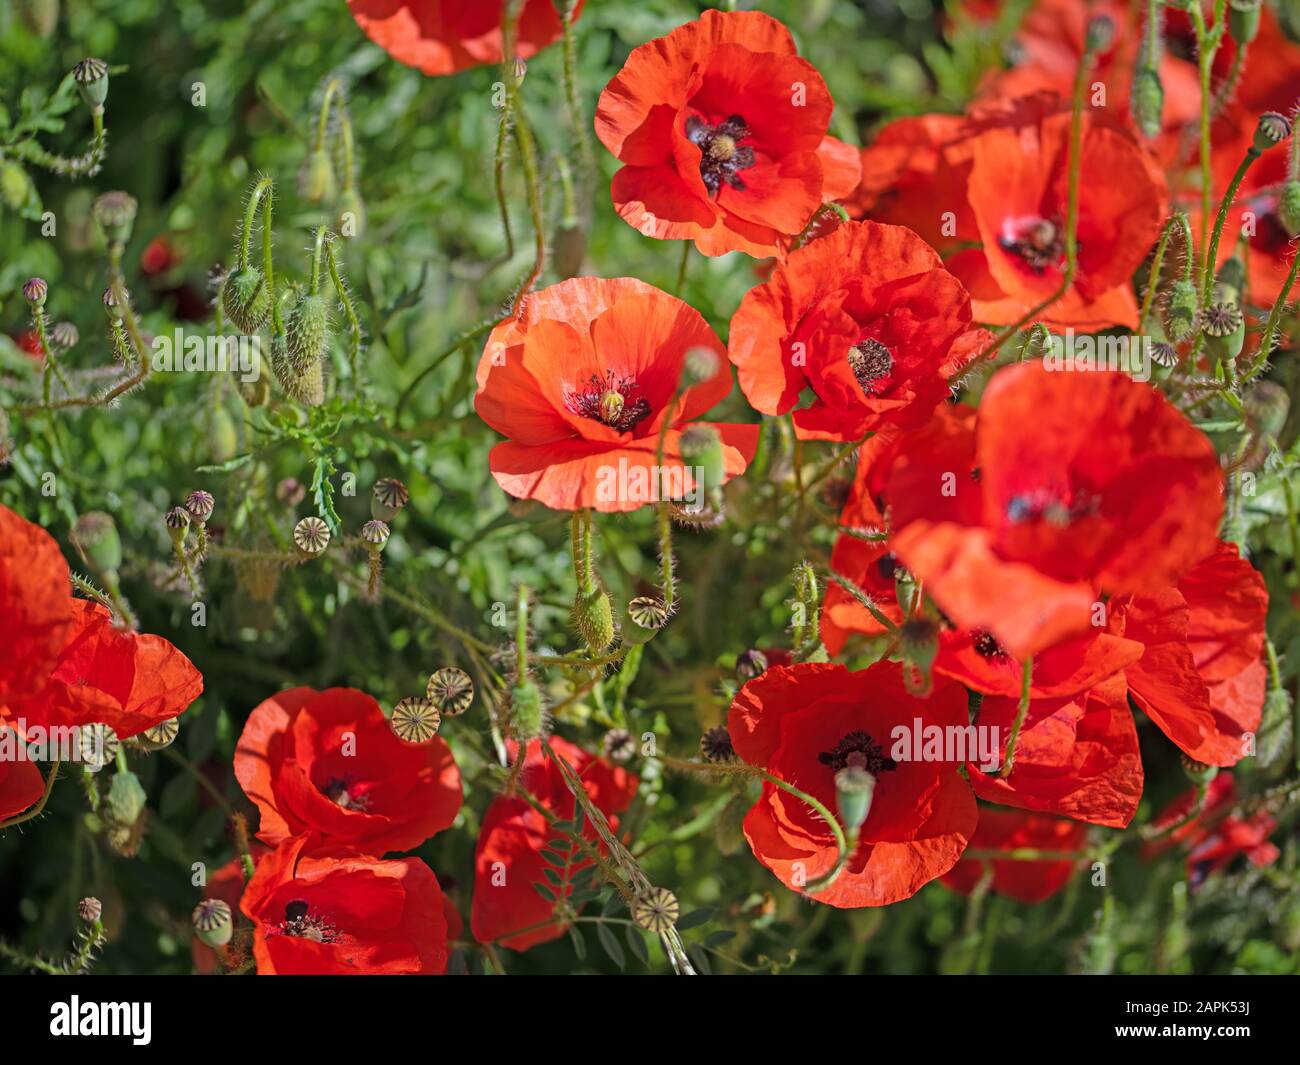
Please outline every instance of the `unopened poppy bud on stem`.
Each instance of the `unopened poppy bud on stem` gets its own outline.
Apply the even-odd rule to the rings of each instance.
[[[1156,137],[1161,130],[1164,101],[1164,89],[1158,70],[1149,66],[1142,66],[1137,72],[1132,87],[1132,108],[1134,117],[1139,127],[1148,138]]]
[[[48,293],[48,285],[42,278],[32,277],[22,287],[23,296],[31,309],[38,309],[44,306]]]
[[[681,434],[679,447],[682,460],[697,476],[703,489],[710,493],[721,487],[725,474],[722,442],[717,430],[707,425],[693,425]]]
[[[1086,48],[1093,53],[1102,52],[1109,48],[1114,38],[1115,32],[1115,24],[1113,19],[1106,15],[1097,15],[1088,20],[1086,32]]]
[[[1234,40],[1240,45],[1250,44],[1256,37],[1260,27],[1262,7],[1262,0],[1230,0],[1229,14],[1229,30]]]
[[[1284,183],[1280,195],[1278,216],[1289,235],[1294,236],[1300,235],[1300,180],[1290,179]]]
[[[1175,344],[1188,340],[1195,332],[1198,310],[1198,294],[1195,286],[1190,280],[1180,279],[1172,287],[1164,305],[1163,322],[1168,339]]]
[[[521,743],[542,736],[545,730],[545,713],[542,696],[539,687],[530,679],[524,679],[513,688],[511,695],[511,732],[515,739]]]
[[[614,639],[614,626],[610,596],[601,588],[597,586],[585,593],[579,590],[574,600],[573,615],[576,628],[589,649],[594,653],[601,653]]]
[[[298,176],[300,195],[309,202],[318,203],[332,198],[335,187],[335,174],[328,154],[322,146],[313,150],[304,162]]]

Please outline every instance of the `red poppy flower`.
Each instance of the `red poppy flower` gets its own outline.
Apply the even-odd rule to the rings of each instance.
[[[477,373],[476,411],[490,426],[509,438],[490,452],[492,474],[506,492],[563,510],[591,507],[604,512],[627,511],[662,498],[679,498],[696,490],[694,476],[681,460],[682,433],[731,392],[731,375],[719,340],[700,315],[685,303],[636,279],[573,278],[529,295],[519,316],[497,326],[489,336]],[[742,473],[757,447],[758,425],[714,424],[721,440],[724,479]],[[674,402],[688,351],[700,348],[718,358],[705,380],[690,387]],[[661,422],[667,419],[662,466],[658,460]]]
[[[1182,577],[1176,586],[1134,596],[1119,603],[1112,613],[1111,628],[1145,645],[1141,659],[1126,669],[1131,695],[1139,707],[1190,757],[1207,765],[1230,766],[1252,752],[1244,738],[1259,728],[1266,691],[1266,669],[1262,659],[1269,592],[1261,575],[1240,556],[1235,544],[1222,543]]]
[[[1064,273],[1070,113],[1056,96],[1040,95],[981,111],[965,122],[908,120],[903,130],[890,136],[889,127],[863,155],[864,174],[883,166],[889,181],[878,175],[852,199],[856,211],[879,221],[909,224],[922,217],[921,235],[933,240],[948,268],[969,290],[976,320],[999,324],[1014,323],[1057,291]],[[1166,214],[1168,196],[1164,178],[1154,161],[1119,122],[1097,111],[1085,113],[1081,154],[1077,275],[1069,290],[1035,319],[1053,326],[1095,329],[1137,325],[1137,306],[1130,279],[1154,243]],[[906,153],[910,145],[918,147],[915,164]]]
[[[16,761],[2,760],[0,764],[0,822],[19,814],[33,806],[41,797],[44,791],[44,781],[40,772],[32,762],[26,760]]]
[[[354,19],[367,36],[398,61],[430,75],[447,75],[475,66],[503,61],[502,27],[506,0],[348,0]],[[561,37],[563,26],[552,0],[525,0],[517,25],[513,55],[526,59]],[[585,0],[579,0],[574,15],[580,12]]]
[[[236,748],[234,766],[238,782],[261,813],[258,837],[274,847],[292,836],[311,835],[309,850],[317,850],[322,842],[375,855],[411,849],[451,824],[462,803],[461,777],[448,746],[439,736],[422,745],[403,744],[393,733],[378,703],[366,693],[344,687],[320,691],[302,687],[284,691],[260,704],[250,715]]]
[[[703,254],[718,255],[735,249],[759,257],[775,254],[788,237],[800,233],[822,203],[847,195],[859,181],[858,151],[826,135],[833,105],[827,86],[813,66],[797,56],[793,40],[784,25],[761,12],[710,12],[636,49],[599,98],[595,124],[598,137],[624,165],[615,175],[610,192],[619,215],[646,235],[661,239],[692,239]]]
[[[1016,741],[1010,774],[1003,776],[992,764],[1003,766],[1018,710],[1019,697],[987,696],[982,700],[976,724],[982,729],[997,729],[998,754],[984,768],[969,759],[966,767],[974,794],[988,801],[1112,827],[1128,826],[1137,809],[1143,789],[1144,775],[1134,720],[1127,702],[1123,675],[1117,675],[1085,692],[1066,698],[1032,698]]]
[[[889,424],[909,429],[924,423],[949,391],[949,380],[977,356],[991,338],[984,330],[971,329],[970,299],[961,284],[943,268],[936,253],[909,229],[867,222],[849,223],[795,251],[775,270],[771,281],[748,291],[731,322],[729,346],[743,392],[757,411],[774,416],[792,410],[805,387],[813,389],[814,402],[793,414],[796,431],[803,438],[851,441]]]
[[[903,615],[897,599],[895,580],[895,559],[887,543],[883,541],[867,541],[851,535],[840,535],[832,550],[831,567],[834,572],[847,578],[870,597],[879,611],[896,625],[902,623]],[[850,632],[871,636],[878,635],[887,630],[859,600],[840,584],[833,582],[828,583],[824,598],[820,627],[821,638],[830,656],[839,655]]]
[[[740,689],[729,711],[728,728],[737,756],[815,797],[833,811],[837,805],[835,775],[855,752],[878,777],[872,804],[852,857],[836,879],[813,898],[837,907],[882,906],[908,897],[953,866],[976,828],[976,803],[954,760],[892,760],[895,725],[911,731],[918,719],[925,725],[965,727],[968,722],[966,694],[957,684],[938,683],[927,700],[908,693],[899,663],[883,662],[854,673],[840,665],[803,663],[769,669]],[[805,803],[773,785],[765,783],[762,796],[746,817],[743,828],[755,857],[789,887],[799,890],[834,867],[838,855],[834,839],[824,821]]]
[[[905,447],[893,465],[889,490],[894,552],[958,628],[989,631],[1010,654],[1022,659],[1096,624],[1097,591],[1114,595],[1157,590],[1175,581],[1214,548],[1223,505],[1221,468],[1210,442],[1153,388],[1116,372],[1052,372],[1043,362],[1029,362],[999,371],[986,388],[967,464],[936,463],[930,453]]]
[[[73,623],[69,568],[56,542],[45,530],[0,504],[0,617],[5,618],[5,637],[0,642],[0,717],[10,701],[31,694],[45,686]]]
[[[1227,866],[1242,853],[1257,867],[1272,864],[1279,856],[1279,849],[1267,838],[1276,830],[1277,820],[1265,809],[1244,818],[1227,813],[1237,800],[1236,782],[1231,774],[1219,773],[1209,785],[1200,813],[1162,838],[1148,843],[1143,850],[1144,856],[1152,857],[1178,844],[1187,848],[1187,876],[1193,887],[1200,885],[1211,874]],[[1159,813],[1152,823],[1154,830],[1166,829],[1184,820],[1196,805],[1197,789],[1192,789],[1175,800]]]
[[[1083,854],[1075,859],[1064,858],[1035,861],[963,858],[941,879],[943,884],[964,895],[969,895],[984,876],[988,865],[992,867],[991,889],[999,894],[1028,904],[1045,901],[1064,887],[1078,867]],[[1068,853],[1081,851],[1086,841],[1087,829],[1083,824],[1043,815],[986,807],[979,811],[979,823],[970,845],[971,849],[1007,852],[1023,849]]]
[[[291,838],[260,862],[243,896],[241,909],[254,922],[254,955],[260,975],[383,975],[444,973],[448,959],[447,930],[441,889],[433,872],[419,859],[381,860],[358,856],[306,857],[307,837]]]
[[[541,856],[543,846],[566,847],[564,837],[550,831],[547,819],[524,799],[502,795],[493,800],[484,817],[475,853],[475,885],[471,911],[471,928],[477,942],[497,943],[519,952],[563,935],[568,924],[551,921],[556,904],[539,894],[535,884],[557,891],[544,872],[552,867]],[[617,814],[628,808],[639,784],[637,777],[553,735],[548,742],[581,779],[591,801],[605,814],[612,829],[618,829]],[[544,751],[540,739],[529,742],[519,786],[560,821],[573,818],[575,803],[557,765]],[[582,858],[569,867],[571,875],[588,867],[590,861]],[[594,829],[587,823],[584,834],[594,842],[598,841]],[[565,897],[573,892],[571,876]],[[518,753],[512,744],[512,757]]]

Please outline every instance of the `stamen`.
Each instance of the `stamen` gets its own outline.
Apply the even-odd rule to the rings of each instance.
[[[342,937],[337,928],[316,911],[303,899],[289,901],[285,907],[285,920],[271,932],[326,944],[336,942]]]
[[[999,245],[1005,250],[1020,257],[1036,273],[1041,275],[1049,268],[1061,269],[1064,253],[1064,233],[1060,224],[1054,220],[1043,218],[1032,218],[1010,225],[1011,232],[999,237]]]
[[[982,657],[992,660],[1000,660],[1008,657],[1006,652],[991,633],[984,630],[979,630],[972,633],[974,650]]]
[[[754,165],[755,157],[753,148],[739,143],[751,135],[743,116],[733,115],[715,126],[711,126],[701,118],[693,116],[687,119],[685,128],[688,139],[701,150],[700,175],[710,195],[716,195],[723,182],[741,191],[746,187],[738,172]]]
[[[640,421],[651,415],[650,403],[639,394],[634,378],[621,376],[613,371],[606,371],[604,379],[592,374],[587,386],[579,391],[566,386],[565,403],[570,412],[595,420],[620,432],[631,432]]]
[[[849,733],[830,751],[820,753],[818,757],[821,763],[829,766],[837,772],[850,766],[863,769],[873,774],[896,769],[897,763],[885,756],[882,749],[866,731],[856,730]]]
[[[878,385],[891,374],[893,366],[893,357],[889,348],[875,338],[869,338],[850,348],[847,357],[850,368],[863,391],[869,396],[875,394]]]

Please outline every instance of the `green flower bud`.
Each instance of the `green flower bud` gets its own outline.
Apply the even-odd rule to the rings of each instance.
[[[529,678],[519,683],[513,688],[511,696],[511,733],[516,740],[523,743],[543,735],[545,724],[545,715],[541,693],[537,685]]]
[[[561,224],[556,230],[552,240],[552,259],[556,272],[561,279],[568,279],[577,276],[581,270],[585,256],[587,244],[586,235],[582,228],[576,225]]]
[[[1171,288],[1164,305],[1162,318],[1166,333],[1171,342],[1177,344],[1189,339],[1195,332],[1198,314],[1198,294],[1194,284],[1187,280],[1178,280]]]
[[[691,426],[681,434],[679,446],[681,457],[685,465],[693,467],[692,471],[703,489],[708,493],[722,486],[725,478],[725,463],[722,442],[716,429],[709,425],[697,424]]]
[[[46,40],[52,35],[56,27],[60,10],[59,0],[18,0],[16,5],[18,13],[24,24],[35,36]]]
[[[1242,293],[1245,287],[1246,277],[1245,266],[1241,259],[1234,255],[1225,261],[1216,273],[1216,282],[1215,297],[1217,302],[1224,302],[1239,305]]]
[[[206,439],[209,455],[216,464],[227,462],[234,458],[238,452],[239,444],[238,429],[229,411],[221,404],[211,410],[208,417],[206,429]]]
[[[273,371],[284,392],[291,398],[307,406],[318,406],[324,400],[323,369],[323,360],[318,359],[301,371],[296,370],[289,357],[287,341],[283,335],[272,338],[270,360]]]
[[[300,195],[310,202],[316,203],[333,198],[335,187],[335,174],[328,154],[322,147],[313,150],[305,160],[299,172],[298,178]]]
[[[26,205],[33,192],[34,187],[29,176],[24,168],[16,162],[4,158],[0,163],[0,201],[13,210],[19,210]]]
[[[114,776],[106,800],[107,811],[112,821],[121,826],[132,826],[137,822],[144,811],[147,799],[145,791],[134,773],[118,771]]]
[[[330,331],[329,312],[324,298],[317,294],[304,294],[289,312],[286,322],[287,352],[290,364],[297,374],[301,375],[311,366],[320,362],[326,351]]]
[[[1139,127],[1148,138],[1153,138],[1160,133],[1162,126],[1162,117],[1164,102],[1164,90],[1158,71],[1152,67],[1144,66],[1138,70],[1132,86],[1132,112]]]
[[[113,574],[120,568],[122,560],[121,542],[112,517],[105,512],[87,512],[78,518],[71,531],[71,540],[85,556],[96,573]]]
[[[602,588],[597,586],[588,593],[579,592],[575,598],[573,610],[573,616],[577,630],[589,649],[594,653],[601,653],[614,639],[614,629],[611,599]]]
[[[244,334],[255,334],[262,326],[270,313],[270,296],[261,269],[251,266],[235,272],[227,280],[223,289],[222,302],[225,313]]]

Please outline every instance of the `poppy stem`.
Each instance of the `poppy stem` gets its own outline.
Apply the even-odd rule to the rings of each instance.
[[[1226,0],[1215,0],[1215,24],[1212,30],[1207,29],[1204,13],[1200,4],[1190,4],[1187,9],[1192,21],[1195,34],[1200,85],[1200,118],[1199,125],[1202,203],[1201,226],[1201,250],[1204,255],[1212,204],[1211,126],[1214,99],[1211,89],[1213,63],[1225,29]],[[1207,256],[1202,262],[1202,270],[1213,272],[1213,260]]]
[[[1228,212],[1247,172],[1262,153],[1253,143],[1237,168],[1219,207],[1204,264],[1202,278],[1202,308],[1208,308],[1213,300],[1215,273],[1218,251]]]
[[[349,366],[354,391],[356,386],[361,348],[361,325],[347,286],[341,274],[332,239],[326,241],[325,256],[330,278],[349,325]]]
[[[1022,689],[1015,719],[1008,739],[1005,757],[999,776],[1004,779],[1008,777],[1012,771],[1015,751],[1019,735],[1027,715],[1030,700],[1033,666],[1032,656],[1024,661],[1022,677]]]
[[[516,625],[516,671],[517,683],[522,683],[528,676],[528,626],[529,590],[526,584],[521,583],[518,590]]]
[[[675,562],[673,552],[672,527],[669,505],[665,502],[660,502],[658,506],[658,530],[662,593],[665,608],[670,612],[675,604]]]
[[[1174,228],[1179,225],[1180,217],[1185,225],[1187,217],[1179,210],[1171,215],[1162,230],[1153,258],[1139,319],[1139,328],[1146,330],[1156,291],[1159,285],[1165,254]]]
[[[898,626],[879,609],[872,597],[848,577],[831,570],[828,574],[828,578],[845,589],[887,632],[896,634]]]
[[[1238,383],[1243,387],[1262,371],[1273,348],[1281,319],[1300,270],[1300,251],[1293,256],[1287,276],[1268,317],[1256,354]]]
[[[679,296],[683,295],[683,291],[686,279],[688,266],[692,244],[689,240],[683,241],[683,248],[678,270],[675,289]]]
[[[595,170],[594,152],[590,135],[590,126],[583,113],[578,93],[576,38],[573,25],[576,17],[577,4],[571,0],[553,0],[560,17],[562,28],[563,83],[567,107],[580,162],[579,182],[585,201],[589,199],[591,181]]]

